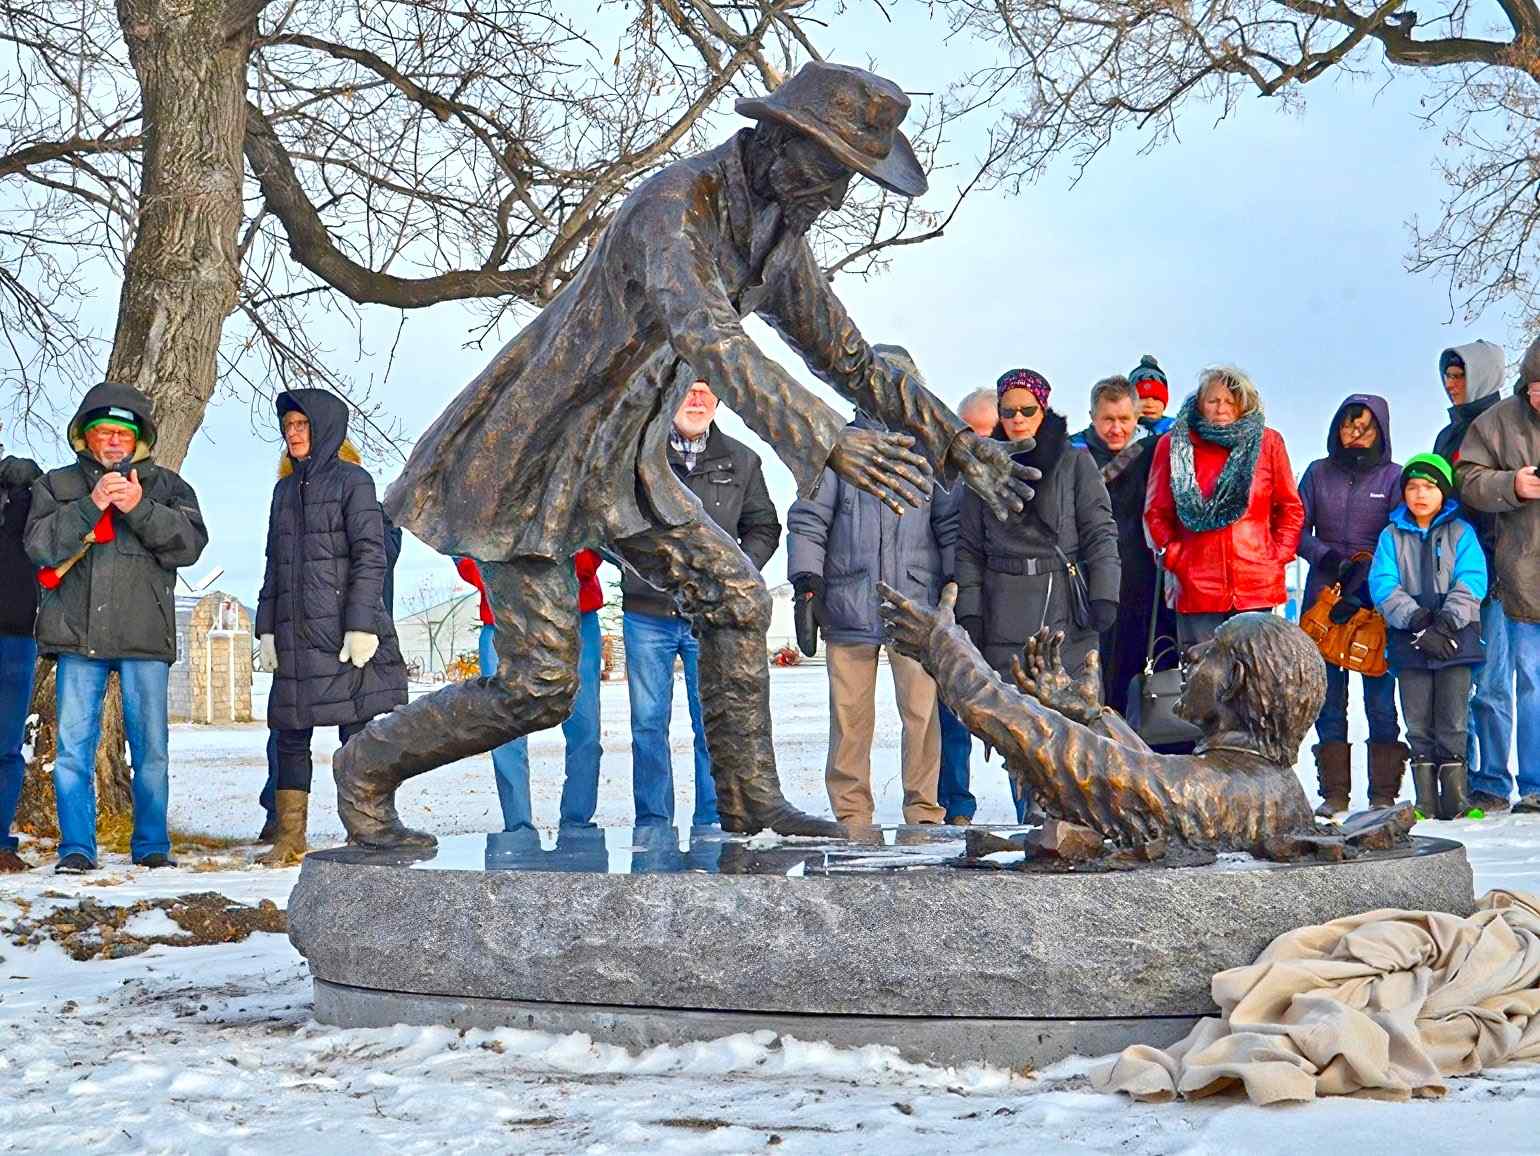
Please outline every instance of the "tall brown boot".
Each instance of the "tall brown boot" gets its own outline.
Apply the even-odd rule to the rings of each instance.
[[[1368,743],[1369,793],[1370,806],[1376,808],[1393,806],[1399,796],[1409,750],[1402,742],[1378,743]]]
[[[1349,809],[1351,777],[1350,747],[1348,743],[1342,741],[1321,742],[1313,748],[1318,774],[1319,789],[1324,801],[1315,811],[1316,816],[1328,819]]]
[[[308,792],[296,790],[277,790],[276,795],[278,829],[270,851],[258,857],[256,862],[269,867],[290,866],[299,862],[307,851]]]

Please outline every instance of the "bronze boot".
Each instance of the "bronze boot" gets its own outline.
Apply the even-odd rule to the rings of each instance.
[[[1368,743],[1369,795],[1370,806],[1374,808],[1393,807],[1399,795],[1409,750],[1403,743],[1398,741],[1389,743]]]
[[[1315,811],[1315,816],[1329,819],[1349,809],[1351,778],[1350,745],[1342,740],[1318,743],[1313,749],[1317,767],[1319,788],[1324,801]]]
[[[256,862],[269,867],[290,866],[299,862],[307,851],[308,791],[279,789],[276,794],[277,828],[270,851],[258,857]]]
[[[1468,790],[1466,764],[1462,761],[1451,761],[1438,764],[1437,773],[1439,793],[1439,819],[1449,820],[1463,817],[1472,808]]]
[[[1419,819],[1431,819],[1439,817],[1439,784],[1436,764],[1429,760],[1417,759],[1410,764],[1415,794],[1415,809]]]

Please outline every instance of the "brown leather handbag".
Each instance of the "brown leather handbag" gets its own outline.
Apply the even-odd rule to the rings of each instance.
[[[1341,584],[1337,583],[1324,588],[1314,603],[1305,611],[1300,620],[1301,629],[1314,641],[1326,661],[1343,669],[1360,673],[1363,677],[1379,677],[1388,672],[1387,649],[1387,626],[1382,616],[1371,607],[1361,607],[1346,623],[1338,624],[1331,621],[1330,612],[1342,596]],[[1355,559],[1371,557],[1366,553],[1360,553]]]

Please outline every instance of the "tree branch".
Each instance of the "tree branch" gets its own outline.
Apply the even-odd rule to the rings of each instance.
[[[510,295],[531,299],[541,283],[537,270],[458,270],[415,280],[368,269],[339,250],[305,191],[284,148],[261,110],[248,103],[244,153],[262,190],[265,206],[281,223],[288,238],[291,256],[303,267],[356,302],[385,304],[403,308],[419,308],[447,301]]]
[[[141,147],[143,138],[138,134],[126,137],[102,139],[73,138],[64,141],[33,144],[0,156],[0,177],[13,175],[33,166],[81,155],[131,152]]]
[[[260,14],[274,0],[227,0],[220,24],[222,35],[227,39],[236,36],[251,26]]]

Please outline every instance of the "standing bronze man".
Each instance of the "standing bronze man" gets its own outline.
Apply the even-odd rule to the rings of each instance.
[[[896,507],[918,504],[937,472],[949,484],[959,476],[1004,517],[1030,499],[1033,473],[1013,464],[1001,446],[980,438],[912,378],[874,356],[820,271],[804,235],[822,213],[839,207],[858,172],[905,197],[924,192],[927,180],[899,126],[910,102],[893,83],[859,69],[814,62],[766,98],[739,100],[738,112],[758,122],[715,149],[666,166],[629,195],[561,294],[510,342],[425,433],[385,502],[391,517],[437,550],[479,560],[496,618],[497,676],[444,689],[370,723],[334,759],[340,814],[353,842],[376,847],[434,842],[400,824],[393,797],[404,779],[562,721],[577,689],[578,625],[571,556],[580,546],[605,546],[658,588],[672,592],[700,635],[700,684],[722,825],[728,831],[830,834],[839,828],[790,807],[781,794],[771,739],[766,642],[771,602],[757,569],[672,473],[665,458],[670,420],[690,382],[701,378],[779,455],[807,496],[826,467]],[[755,312],[779,332],[823,381],[903,435],[854,429],[757,348],[740,323]]]

